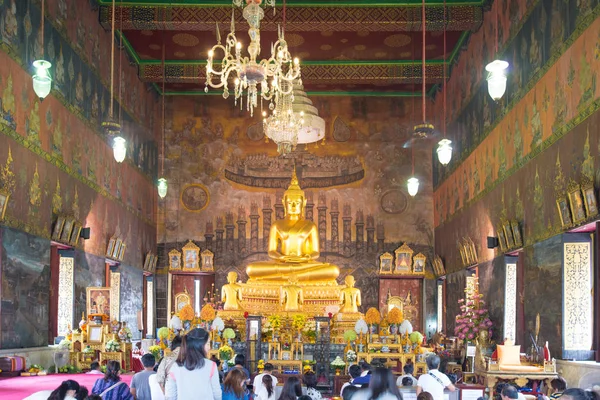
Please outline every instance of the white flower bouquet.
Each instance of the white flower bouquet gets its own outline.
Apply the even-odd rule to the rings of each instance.
[[[334,360],[330,365],[335,369],[341,369],[345,368],[346,364],[340,357],[341,356],[337,356]]]
[[[110,352],[119,352],[120,350],[120,344],[118,341],[114,340],[110,340],[106,343],[105,347],[105,351]]]
[[[357,355],[355,351],[353,350],[348,350],[346,353],[346,358],[348,362],[353,362],[357,360]]]

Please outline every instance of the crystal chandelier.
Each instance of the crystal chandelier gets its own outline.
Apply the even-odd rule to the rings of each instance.
[[[248,48],[248,56],[242,56],[242,44],[238,40],[235,33],[235,23],[233,13],[231,23],[231,32],[226,36],[225,45],[221,44],[220,32],[217,24],[217,42],[208,53],[206,85],[205,92],[209,91],[208,87],[217,88],[223,87],[223,96],[226,100],[229,96],[229,80],[233,78],[234,86],[235,105],[239,101],[242,108],[242,95],[246,94],[246,108],[253,116],[253,110],[258,104],[259,89],[261,98],[271,102],[270,109],[274,108],[273,102],[277,103],[282,96],[290,94],[294,85],[284,85],[284,81],[290,83],[300,77],[300,68],[298,58],[292,58],[285,40],[283,30],[278,29],[278,40],[271,47],[271,58],[257,61],[260,51],[260,22],[264,16],[264,11],[260,6],[263,0],[247,0],[247,4],[243,10],[243,16],[249,25],[248,34],[250,38],[250,44]],[[276,0],[266,0],[266,5],[274,6]],[[241,6],[243,0],[233,0],[234,5]],[[213,60],[215,56],[222,53],[222,59]]]
[[[307,96],[301,83],[297,81],[293,86],[293,91],[292,108],[295,114],[303,114],[304,123],[300,128],[298,132],[298,144],[306,144],[316,142],[325,138],[325,121],[318,115],[318,111],[316,107],[314,107],[312,102]]]
[[[294,95],[288,94],[281,97],[276,104],[271,116],[267,116],[266,110],[263,113],[263,128],[265,135],[277,144],[277,150],[279,155],[284,155],[288,154],[294,150],[298,143],[299,134],[304,125],[304,111],[294,112],[293,103]]]

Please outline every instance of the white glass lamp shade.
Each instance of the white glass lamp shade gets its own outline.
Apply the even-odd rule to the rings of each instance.
[[[488,80],[488,92],[494,101],[500,100],[504,94],[506,90],[507,77],[506,76],[506,70],[510,64],[508,62],[500,60],[495,60],[488,64],[485,68],[488,73],[487,82]]]
[[[409,195],[413,197],[418,193],[419,185],[419,181],[416,177],[411,177],[407,182],[407,186]]]
[[[160,198],[164,198],[166,197],[168,188],[167,181],[165,178],[161,178],[159,179],[158,180],[158,193]]]
[[[451,141],[447,139],[442,139],[438,144],[437,152],[439,161],[443,165],[447,165],[450,161],[452,157],[452,150]]]
[[[127,149],[126,146],[126,141],[123,137],[119,136],[116,136],[113,140],[113,152],[115,160],[119,163],[123,162],[126,156]]]
[[[35,73],[33,76],[33,87],[34,91],[38,97],[42,100],[50,93],[51,89],[52,80],[49,69],[53,65],[49,62],[44,60],[36,60],[33,64],[35,69]]]

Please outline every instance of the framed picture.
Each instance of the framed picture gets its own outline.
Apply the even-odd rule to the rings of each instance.
[[[151,253],[147,253],[145,259],[143,267],[144,272],[145,271],[149,271],[150,269],[151,264],[152,260],[151,261],[152,256]]]
[[[174,269],[176,270],[181,269],[181,253],[174,249],[169,252],[169,269]]]
[[[511,221],[511,228],[513,235],[514,242],[516,247],[519,248],[523,246],[523,244],[520,227],[518,221]]]
[[[76,222],[74,226],[72,231],[71,236],[69,243],[74,246],[76,246],[77,245],[79,241],[79,237],[82,229],[82,224],[78,222]]]
[[[102,343],[103,339],[103,325],[98,325],[88,324],[87,331],[88,336],[86,340],[90,343]]]
[[[470,265],[477,264],[478,264],[478,260],[477,251],[476,247],[473,241],[469,236],[466,240],[467,240],[467,247],[469,254]]]
[[[498,238],[500,250],[504,253],[507,250],[506,237],[503,229],[502,226],[500,226],[496,228],[496,230]]]
[[[583,198],[582,193],[578,184],[573,183],[569,184],[568,195],[569,202],[573,223],[577,224],[581,222],[585,221],[586,218],[584,202]]]
[[[560,196],[556,201],[557,206],[562,227],[569,227],[573,224],[567,198],[564,196]]]
[[[117,260],[120,253],[120,249],[122,244],[122,240],[119,238],[117,238],[115,244],[114,248],[110,257]]]
[[[124,255],[126,248],[126,244],[124,243],[122,243],[120,247],[119,252],[117,259],[120,261],[122,261],[124,257]]]
[[[425,271],[426,256],[421,253],[419,253],[413,257],[413,273],[419,274],[423,274]]]
[[[183,268],[185,270],[200,270],[199,263],[199,256],[200,248],[196,245],[190,240],[182,249],[183,251],[183,261],[184,259]]]
[[[60,237],[60,241],[64,243],[69,243],[71,236],[71,234],[75,224],[75,219],[72,217],[67,217],[65,220],[64,226]]]
[[[61,234],[62,231],[65,223],[65,216],[61,215],[59,215],[55,224],[54,227],[52,235],[52,240],[56,241],[60,240]]]
[[[109,241],[105,255],[108,257],[112,257],[112,254],[116,243],[116,239],[115,237],[111,237]]]
[[[152,255],[151,272],[155,272],[156,270],[157,265],[158,257],[157,255]]]
[[[4,218],[5,213],[8,205],[8,201],[11,194],[6,191],[0,190],[0,220],[1,222]]]
[[[87,315],[103,315],[110,316],[110,287],[86,287],[86,295]]]
[[[214,255],[210,250],[205,250],[201,253],[202,263],[202,270],[205,271],[214,271],[214,267],[213,263]]]
[[[582,193],[584,201],[585,209],[587,218],[593,217],[598,214],[598,209],[597,200],[594,187],[592,182],[585,182],[582,186]]]
[[[458,242],[458,247],[461,258],[462,264],[466,266],[469,262],[468,261],[467,255],[465,250],[466,250],[464,243],[461,241]]]
[[[433,265],[434,271],[437,277],[440,277],[445,275],[445,269],[443,263],[443,262],[440,256],[436,255],[434,258]]]
[[[506,240],[507,248],[508,249],[513,249],[515,246],[513,235],[511,228],[510,222],[508,221],[503,221],[502,224]]]
[[[411,272],[412,262],[412,256],[414,252],[406,243],[401,246],[395,250],[395,266],[394,273],[407,273]]]
[[[388,252],[386,252],[379,257],[380,259],[380,268],[379,273],[382,274],[391,274],[392,272],[392,268],[393,256]]]

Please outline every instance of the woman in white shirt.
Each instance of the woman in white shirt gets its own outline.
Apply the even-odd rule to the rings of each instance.
[[[203,329],[194,329],[183,338],[180,352],[176,362],[171,367],[165,388],[165,398],[168,400],[193,400],[197,399],[210,400],[222,400],[222,392],[219,380],[219,375],[216,364],[207,358],[210,349],[209,334]]]
[[[265,374],[262,378],[262,385],[258,389],[256,395],[256,400],[275,400],[275,389],[273,383],[273,378],[270,374]]]

